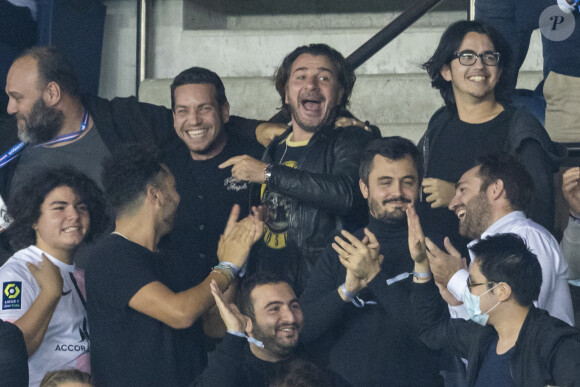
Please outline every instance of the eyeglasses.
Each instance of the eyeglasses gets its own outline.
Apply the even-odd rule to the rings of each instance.
[[[488,66],[497,66],[499,62],[500,58],[500,53],[496,52],[488,51],[478,54],[471,50],[465,50],[455,54],[454,57],[459,59],[460,64],[467,66],[470,66],[476,63],[478,57],[481,58],[482,63]]]
[[[468,277],[466,283],[467,281],[467,287],[471,290],[472,287],[483,285],[487,285],[494,284],[494,282],[492,281],[485,282],[479,283],[472,283],[470,277]]]

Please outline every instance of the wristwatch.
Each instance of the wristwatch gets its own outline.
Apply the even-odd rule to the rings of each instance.
[[[269,183],[272,173],[273,164],[269,164],[265,167],[264,172],[264,181],[267,185]]]

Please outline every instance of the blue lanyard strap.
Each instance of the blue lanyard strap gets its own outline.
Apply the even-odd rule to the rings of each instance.
[[[34,147],[37,147],[56,144],[73,140],[79,137],[86,129],[88,125],[89,121],[89,112],[85,109],[82,121],[80,127],[79,131],[63,135],[55,138],[47,142],[40,144],[35,145]],[[7,164],[19,156],[28,143],[20,142],[11,148],[0,157],[0,168],[4,167]]]

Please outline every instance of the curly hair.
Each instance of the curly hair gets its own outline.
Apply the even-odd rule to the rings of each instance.
[[[494,89],[495,99],[500,102],[509,102],[511,98],[512,88],[511,86],[514,76],[511,63],[513,59],[511,49],[506,41],[496,29],[481,21],[477,20],[475,21],[459,21],[451,24],[443,34],[433,56],[426,62],[422,66],[428,73],[431,79],[431,84],[433,88],[438,89],[445,102],[448,107],[454,107],[456,103],[451,82],[445,80],[441,74],[442,67],[450,65],[461,45],[465,36],[470,32],[475,32],[481,34],[487,35],[493,45],[495,50],[501,54],[498,66],[501,71],[501,75]]]
[[[90,242],[98,235],[106,231],[112,222],[105,197],[97,185],[90,178],[71,167],[53,168],[44,170],[26,180],[14,194],[8,204],[8,213],[14,220],[7,231],[11,245],[14,249],[19,250],[36,243],[36,233],[32,225],[39,220],[41,213],[41,206],[46,198],[54,189],[64,186],[70,187],[81,199],[87,205],[90,216],[90,227],[84,239],[85,242]]]
[[[274,75],[276,89],[281,97],[282,104],[281,109],[289,116],[289,108],[285,101],[286,89],[287,84],[293,64],[298,57],[303,54],[309,54],[315,56],[326,56],[332,62],[336,69],[337,73],[337,79],[343,91],[343,95],[338,108],[339,112],[345,109],[348,104],[356,79],[353,68],[346,60],[341,53],[325,44],[310,44],[310,45],[298,47],[284,58],[282,63]]]

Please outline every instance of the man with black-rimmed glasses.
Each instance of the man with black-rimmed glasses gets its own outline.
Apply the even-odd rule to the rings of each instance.
[[[530,218],[552,231],[554,219],[554,193],[553,174],[566,151],[562,147],[552,142],[542,125],[525,109],[513,107],[510,103],[511,84],[513,76],[511,51],[504,39],[494,28],[480,21],[460,21],[451,25],[444,33],[434,54],[424,65],[431,79],[432,86],[440,91],[446,106],[438,110],[431,118],[426,131],[419,144],[425,159],[425,178],[423,182],[424,199],[421,219],[427,231],[434,230],[449,236],[456,246],[465,246],[469,241],[459,237],[457,218],[446,209],[455,191],[455,184],[464,172],[475,166],[475,161],[478,157],[492,152],[503,151],[516,157],[532,177],[535,189],[530,208]]]

